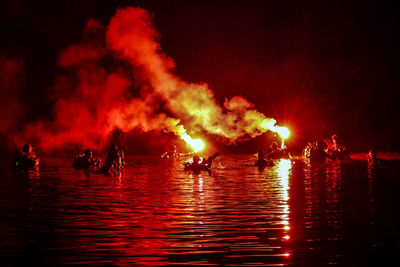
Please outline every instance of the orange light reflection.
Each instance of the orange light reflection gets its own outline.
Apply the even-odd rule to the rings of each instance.
[[[289,177],[291,173],[292,166],[292,162],[288,159],[280,159],[275,166],[275,170],[279,179],[279,184],[281,189],[282,211],[281,219],[281,223],[285,232],[286,232],[284,236],[283,235],[283,240],[289,240],[290,236],[286,233],[290,230],[289,221],[289,188],[290,190],[289,181]],[[287,257],[291,254],[287,253],[283,255]]]

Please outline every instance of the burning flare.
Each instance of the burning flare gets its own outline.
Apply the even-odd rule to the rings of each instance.
[[[194,139],[188,134],[187,133],[186,129],[182,126],[184,125],[176,125],[174,129],[173,128],[173,132],[183,140],[192,148],[195,153],[200,151],[204,149],[205,148],[205,144],[204,141],[198,138]]]
[[[193,139],[191,136],[186,133],[186,129],[185,132],[180,135],[180,138],[184,140],[186,143],[190,145],[194,152],[198,152],[204,149],[205,145],[203,141],[201,139],[197,138],[198,139]]]
[[[271,130],[277,132],[282,139],[283,140],[287,139],[290,135],[290,132],[288,128],[287,127],[277,126],[276,126],[274,130]]]
[[[260,126],[261,130],[265,132],[266,131],[268,130],[278,134],[281,138],[283,140],[287,139],[290,135],[290,130],[286,127],[282,126],[278,126],[276,125],[276,121],[273,119],[265,119],[261,121]]]

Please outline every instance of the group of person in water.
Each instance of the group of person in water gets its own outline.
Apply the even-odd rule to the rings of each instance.
[[[94,156],[94,152],[90,149],[86,149],[83,153],[78,155],[74,157],[73,164],[73,168],[78,169],[91,170],[102,173],[108,174],[112,174],[116,173],[121,170],[125,167],[125,154],[122,148],[116,144],[112,144],[109,149],[106,159],[103,164],[100,158]],[[39,157],[38,157],[30,144],[25,144],[21,150],[16,153],[14,160],[14,165],[18,170],[22,170],[37,169],[39,166]]]
[[[350,153],[346,146],[341,144],[339,141],[338,137],[335,133],[331,138],[327,138],[318,140],[314,142],[309,142],[307,146],[303,149],[303,156],[308,159],[312,162],[323,162],[327,160],[341,160],[350,159]]]
[[[211,170],[212,164],[212,163],[215,159],[221,155],[221,153],[219,152],[217,152],[206,158],[200,158],[196,153],[191,160],[183,163],[184,167],[184,170],[190,170],[194,172],[199,172],[202,170]]]
[[[94,151],[90,149],[86,149],[83,153],[74,157],[73,166],[76,169],[80,169],[91,170],[102,173],[111,174],[115,173],[121,170],[125,167],[125,154],[122,148],[116,144],[112,144],[109,149],[106,159],[103,164],[100,158],[94,155]],[[318,140],[314,142],[309,142],[303,151],[303,156],[311,162],[324,162],[327,160],[339,160],[350,159],[348,148],[340,143],[338,137],[334,134],[332,137]],[[257,161],[252,165],[262,169],[269,166],[274,166],[274,159],[287,158],[292,158],[286,146],[279,147],[277,142],[272,142],[265,154],[261,149],[257,154]],[[14,161],[14,166],[18,169],[34,169],[39,167],[39,158],[30,144],[25,144],[21,150],[16,153]],[[210,170],[212,166],[212,162],[222,154],[218,152],[206,158],[201,158],[195,154],[191,160],[183,163],[185,170],[190,170],[196,172],[203,170]],[[164,159],[175,159],[187,154],[181,154],[177,152],[176,146],[171,146],[170,149],[161,156]],[[375,149],[371,149],[367,156],[368,163],[373,163],[377,162],[377,158]]]
[[[260,169],[264,169],[266,167],[270,166],[274,166],[274,159],[291,158],[291,155],[286,147],[280,148],[276,142],[273,142],[268,149],[266,155],[261,149],[257,154],[257,160],[254,164],[250,165],[244,165],[247,166],[255,166]],[[222,154],[218,152],[208,157],[203,159],[196,154],[189,160],[183,163],[184,167],[184,170],[190,170],[196,172],[203,170],[211,170],[212,162]],[[167,152],[161,156],[165,159],[171,159],[171,156],[167,157],[164,155],[173,155]]]
[[[276,159],[287,158],[291,158],[291,156],[287,148],[285,147],[279,148],[277,142],[272,142],[268,149],[267,153],[265,154],[261,149],[257,154],[257,160],[254,165],[261,169],[262,169],[268,166],[273,166],[275,165],[273,160]]]
[[[103,173],[113,174],[121,170],[125,167],[125,154],[122,148],[115,144],[112,144],[109,150],[104,164],[102,164],[101,160],[93,155],[93,151],[90,149],[86,149],[83,154],[78,155],[74,158],[73,165],[74,169],[88,169],[97,171]]]

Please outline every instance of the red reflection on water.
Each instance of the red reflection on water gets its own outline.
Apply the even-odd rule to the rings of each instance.
[[[342,191],[343,177],[343,167],[341,161],[337,161],[320,164],[314,164],[306,163],[304,167],[304,183],[306,206],[305,205],[304,228],[304,235],[307,237],[305,245],[312,254],[316,249],[320,254],[316,255],[318,260],[323,264],[329,262],[337,264],[340,263],[341,254],[336,252],[343,252],[342,244],[344,231],[343,226],[343,220],[344,212]],[[336,249],[335,255],[330,255],[332,248]],[[331,248],[325,248],[326,244],[330,244]]]
[[[289,183],[289,176],[291,173],[292,164],[291,160],[287,159],[280,159],[274,167],[274,173],[275,171],[279,182],[279,186],[281,194],[280,195],[281,205],[282,209],[281,222],[284,226],[285,231],[290,229],[289,222],[289,192],[290,188]]]
[[[236,159],[228,159],[224,164],[227,168],[196,174],[184,172],[180,161],[166,165],[149,158],[128,158],[129,165],[121,175],[109,176],[72,170],[68,161],[50,162],[51,168],[44,168],[37,188],[31,183],[31,188],[38,191],[31,194],[30,200],[31,217],[41,217],[45,215],[49,226],[49,234],[55,241],[50,248],[59,258],[60,263],[72,263],[83,264],[88,263],[87,259],[99,260],[103,265],[137,265],[141,266],[174,265],[181,263],[225,265],[245,263],[281,264],[290,237],[289,194],[292,163],[286,160],[277,161],[275,166],[261,172],[254,168],[229,168],[239,164]],[[33,233],[43,231],[39,224],[31,227]],[[244,163],[247,158],[239,159]]]
[[[289,216],[289,195],[290,185],[289,180],[291,173],[292,168],[292,164],[291,160],[287,159],[280,159],[275,166],[274,170],[278,179],[279,183],[279,187],[281,191],[280,198],[282,216],[281,214],[281,222],[280,222],[283,226],[284,235],[283,238],[284,241],[289,241],[290,237],[288,233],[290,229]],[[282,255],[286,258],[290,257],[290,253],[287,252]]]

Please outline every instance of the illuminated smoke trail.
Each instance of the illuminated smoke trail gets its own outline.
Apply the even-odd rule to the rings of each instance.
[[[254,137],[270,130],[277,132],[279,128],[274,119],[267,118],[261,113],[253,109],[253,105],[240,96],[236,96],[220,105],[216,102],[212,90],[205,84],[188,83],[173,74],[174,61],[161,52],[160,44],[156,40],[157,34],[152,25],[150,14],[144,9],[132,7],[118,10],[106,29],[97,21],[90,19],[85,28],[82,43],[69,46],[60,53],[58,65],[66,72],[58,76],[52,94],[55,100],[54,117],[53,121],[39,121],[25,127],[24,134],[15,136],[17,144],[33,140],[44,150],[50,150],[78,144],[82,146],[100,148],[105,144],[112,131],[117,128],[125,132],[138,129],[145,132],[155,130],[172,132],[196,148],[201,147],[201,143],[189,135],[204,132],[224,137],[230,142],[235,142],[243,138]]]
[[[116,14],[111,20],[106,34],[108,47],[115,51],[120,57],[129,61],[134,67],[142,69],[151,86],[167,103],[168,107],[176,117],[181,119],[190,131],[203,130],[209,133],[222,136],[233,142],[245,136],[254,137],[270,130],[275,132],[279,130],[274,119],[267,118],[261,113],[253,109],[253,105],[244,98],[237,96],[225,101],[223,107],[217,104],[212,91],[206,84],[187,83],[172,73],[174,62],[163,53],[156,39],[157,34],[153,27],[150,15],[147,11],[140,8],[127,8],[118,10]]]
[[[50,121],[42,120],[26,126],[22,135],[15,135],[14,142],[19,145],[25,142],[33,142],[43,150],[53,150],[71,145],[73,147],[77,145],[84,147],[100,148],[105,145],[114,129],[120,129],[126,132],[133,129],[138,129],[145,132],[156,130],[168,129],[174,125],[178,124],[179,120],[169,117],[161,112],[155,112],[160,102],[155,95],[149,93],[140,98],[132,96],[138,91],[134,84],[135,82],[125,69],[112,60],[107,61],[110,57],[110,53],[107,49],[104,42],[104,27],[98,22],[92,19],[87,22],[82,43],[69,46],[60,53],[58,64],[65,72],[57,77],[51,96],[56,99],[54,109],[54,119]]]

